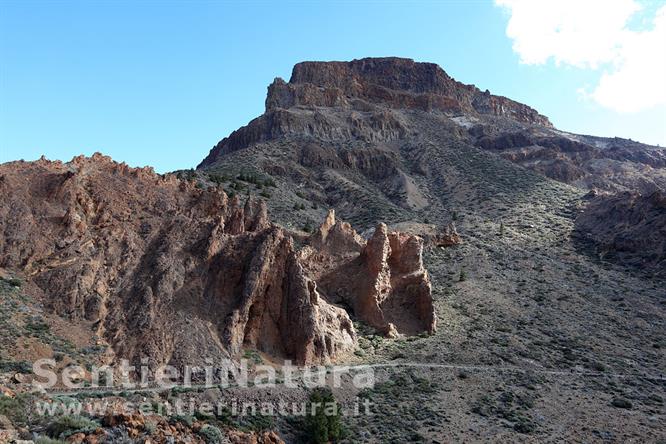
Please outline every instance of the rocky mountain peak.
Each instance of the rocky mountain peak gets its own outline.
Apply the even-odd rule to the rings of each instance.
[[[290,108],[294,106],[317,106],[361,109],[369,103],[390,108],[463,113],[474,115],[490,115],[506,117],[525,123],[551,127],[550,120],[530,107],[500,96],[491,95],[487,90],[483,92],[473,85],[466,85],[455,80],[436,64],[416,62],[412,59],[388,57],[384,58],[367,58],[345,62],[304,62],[295,64],[289,84],[278,78],[269,88],[266,104],[266,112],[278,108]]]
[[[481,118],[499,118],[522,125],[552,128],[550,121],[531,107],[457,81],[435,64],[416,62],[410,59],[391,58],[368,58],[346,62],[303,62],[295,65],[289,82],[277,77],[269,87],[265,105],[265,113],[218,143],[198,167],[205,167],[214,163],[220,156],[264,142],[285,138],[308,138],[320,141],[349,141],[386,142],[405,138],[411,129],[404,121],[405,113],[422,112],[444,118],[465,117],[475,121]]]

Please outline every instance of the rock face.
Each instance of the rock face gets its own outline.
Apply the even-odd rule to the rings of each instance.
[[[295,65],[289,83],[277,77],[268,88],[265,114],[218,143],[199,167],[211,165],[221,155],[264,141],[291,135],[310,135],[326,140],[357,138],[369,141],[389,141],[405,137],[410,133],[394,110],[413,110],[431,112],[507,117],[521,122],[552,127],[549,119],[527,106],[503,97],[480,91],[476,86],[462,84],[449,76],[436,64],[415,62],[411,59],[393,58],[367,58],[348,62],[305,62]],[[318,108],[332,108],[354,112],[347,115],[331,115]]]
[[[505,158],[556,180],[584,188],[617,191],[635,190],[644,193],[650,193],[658,189],[666,189],[666,150],[620,138],[608,139],[577,135],[535,128],[509,132],[502,132],[486,127],[476,127],[469,131],[477,137],[475,143],[478,147],[495,152]]]
[[[308,258],[295,248],[293,239],[285,230],[269,223],[264,202],[249,200],[244,204],[216,188],[201,189],[172,175],[159,176],[150,169],[133,169],[96,153],[92,158],[77,157],[68,163],[46,161],[0,164],[0,267],[19,271],[42,290],[45,306],[62,316],[93,321],[99,335],[105,338],[118,356],[136,361],[148,357],[150,364],[198,365],[207,359],[234,358],[244,348],[254,348],[275,357],[290,358],[300,363],[327,362],[352,350],[357,339],[349,314],[318,290],[317,275],[311,273]],[[348,226],[334,221],[326,221],[308,248],[323,258],[354,257],[360,268],[355,278],[364,283],[377,279],[374,269],[369,269],[360,249],[364,242]],[[401,274],[421,272],[420,290],[403,291],[408,279],[395,283],[395,290],[382,288],[406,298],[410,293],[419,307],[425,307],[430,297],[427,275],[420,265],[419,241],[413,240]],[[384,327],[374,313],[368,322]],[[432,331],[434,319],[418,331]]]
[[[651,270],[658,275],[666,277],[666,194],[660,191],[656,191],[648,195],[627,192],[613,195],[592,195],[589,204],[576,220],[576,227],[582,237],[593,242],[599,255],[605,259],[615,259],[627,264]]]
[[[432,234],[426,237],[426,241],[433,245],[437,247],[448,247],[456,245],[462,243],[462,238],[458,233],[456,227],[454,223],[449,223],[448,225],[437,230]]]
[[[433,333],[437,327],[432,303],[430,279],[422,263],[423,240],[419,237],[396,232],[388,232],[386,225],[380,224],[366,243],[348,224],[336,220],[335,213],[331,210],[321,228],[309,238],[310,248],[303,249],[302,256],[311,274],[316,277],[320,290],[330,301],[347,307],[358,317],[385,334],[391,336],[401,333],[414,334],[421,332]],[[340,249],[338,245],[346,245],[346,249]]]

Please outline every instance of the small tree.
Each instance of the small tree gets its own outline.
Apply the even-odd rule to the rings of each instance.
[[[459,282],[464,282],[466,279],[466,274],[464,269],[462,268],[461,268],[459,276]]]
[[[316,444],[325,444],[330,442],[334,443],[339,441],[343,435],[343,429],[341,419],[341,408],[337,403],[332,393],[329,389],[320,388],[313,391],[309,398],[306,420],[306,429],[311,443]]]
[[[505,231],[505,228],[503,223],[501,220],[500,224],[499,233],[500,236],[503,236]]]

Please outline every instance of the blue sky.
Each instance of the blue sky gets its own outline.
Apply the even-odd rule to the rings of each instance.
[[[216,142],[263,112],[266,88],[276,75],[288,79],[293,65],[302,60],[347,60],[371,56],[400,56],[439,64],[456,79],[528,104],[548,116],[559,129],[588,134],[626,137],[645,142],[666,145],[666,103],[628,113],[613,108],[613,97],[594,93],[603,73],[613,69],[608,64],[592,68],[556,51],[536,63],[533,49],[513,49],[515,42],[532,42],[530,30],[521,28],[517,10],[488,1],[372,2],[314,2],[114,1],[0,1],[0,162],[18,159],[34,160],[44,153],[48,158],[67,160],[76,155],[100,151],[133,166],[151,165],[161,172],[195,166]],[[638,31],[652,29],[651,15],[665,3],[651,2],[631,18],[631,26]],[[512,17],[517,19],[513,38],[507,37],[507,25]],[[653,56],[660,61],[666,56],[657,53]],[[635,97],[629,86],[624,94]]]

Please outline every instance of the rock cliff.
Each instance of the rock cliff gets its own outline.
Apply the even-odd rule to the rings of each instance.
[[[131,168],[98,154],[90,158],[78,157],[67,163],[40,160],[35,162],[16,162],[0,165],[0,267],[21,272],[42,291],[45,306],[63,317],[92,321],[98,335],[108,341],[116,355],[136,361],[148,357],[148,364],[200,364],[205,360],[237,357],[243,348],[256,349],[274,357],[292,359],[300,363],[328,362],[352,350],[357,337],[349,314],[339,306],[331,278],[343,257],[353,263],[357,273],[347,282],[365,292],[348,292],[345,302],[356,307],[378,305],[376,310],[360,309],[352,315],[387,332],[389,320],[406,334],[434,330],[434,319],[428,277],[420,262],[420,241],[414,237],[405,238],[379,230],[386,252],[375,252],[348,226],[330,217],[312,237],[307,255],[297,249],[289,232],[269,222],[264,202],[250,199],[244,204],[216,188],[203,189],[172,175],[160,176],[148,168]],[[388,303],[408,306],[404,330],[401,321],[383,315],[379,309]],[[310,263],[315,254],[321,262],[316,268]],[[367,282],[375,282],[374,290],[364,288]]]
[[[370,141],[390,141],[405,137],[410,133],[400,118],[399,111],[412,110],[436,113],[482,115],[505,117],[528,124],[552,126],[548,119],[528,106],[456,81],[435,64],[414,62],[410,59],[388,57],[359,59],[349,62],[305,62],[295,65],[289,83],[277,77],[268,88],[265,113],[217,144],[199,167],[211,165],[221,155],[261,142],[288,135],[311,136],[326,140],[359,139]],[[333,107],[335,113],[326,112]]]

